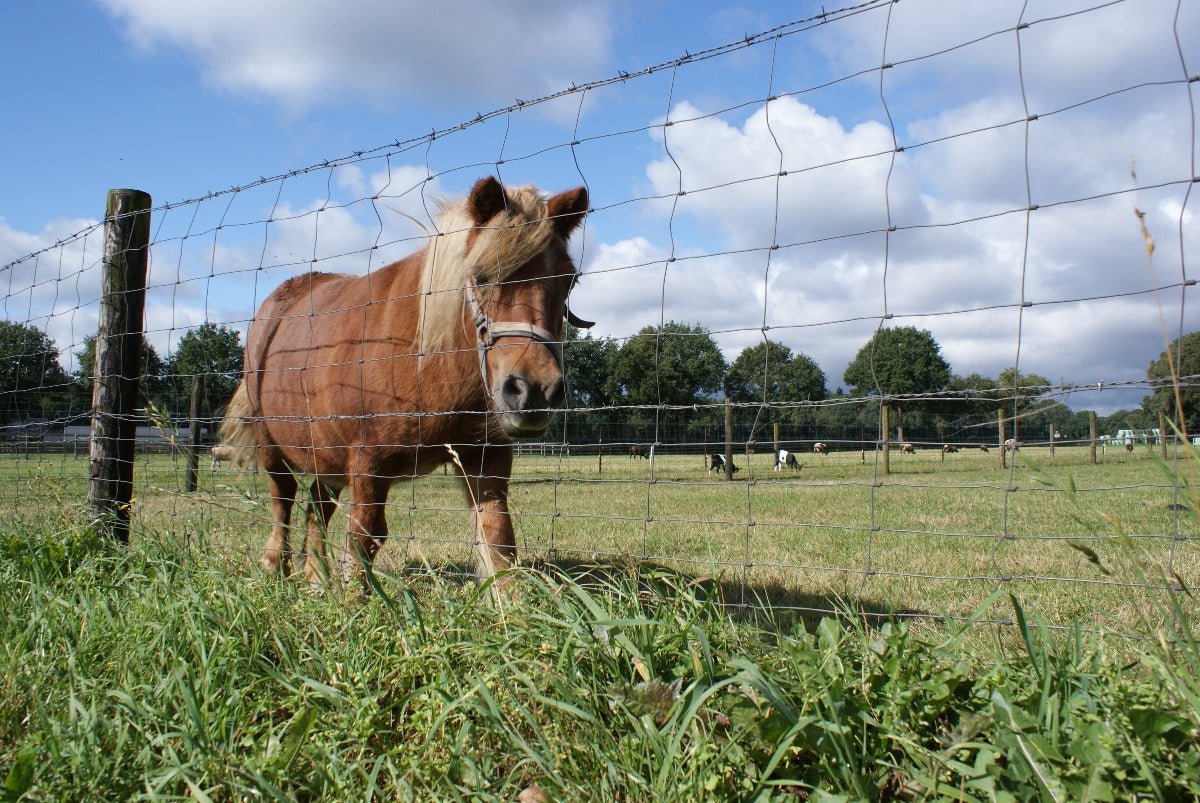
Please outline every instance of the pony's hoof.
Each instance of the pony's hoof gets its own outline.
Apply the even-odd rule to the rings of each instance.
[[[285,560],[281,560],[277,555],[265,554],[260,560],[260,565],[265,573],[269,576],[281,579],[286,579],[290,574],[289,562]]]

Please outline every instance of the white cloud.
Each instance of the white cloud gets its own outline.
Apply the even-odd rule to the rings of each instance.
[[[73,370],[73,354],[86,335],[95,331],[100,287],[99,261],[102,257],[103,233],[96,221],[84,219],[53,220],[36,233],[17,231],[0,217],[0,264],[14,263],[0,274],[0,318],[29,324],[47,333],[60,349],[60,361],[67,370]],[[87,232],[82,237],[74,238],[80,232]]]
[[[645,167],[651,193],[663,195],[640,239],[703,254],[716,254],[692,281],[668,282],[665,304],[681,319],[727,332],[718,338],[728,353],[762,340],[763,293],[770,336],[814,357],[836,387],[848,362],[888,313],[896,317],[886,325],[913,325],[933,331],[956,372],[992,375],[1020,360],[1021,369],[1071,383],[1140,379],[1162,347],[1163,335],[1151,287],[1180,280],[1180,254],[1200,250],[1200,235],[1181,206],[1190,175],[1191,129],[1186,87],[1146,87],[1026,123],[1013,65],[1016,35],[1010,33],[1002,49],[992,43],[967,48],[947,63],[932,59],[886,73],[885,92],[897,114],[900,144],[936,143],[891,154],[892,134],[883,113],[844,126],[835,116],[788,96],[752,110],[709,116],[685,98],[672,107],[669,126],[654,133],[665,149]],[[1169,24],[1174,6],[1155,1],[1151,12],[1132,3],[1104,13],[1079,15],[1077,42],[1059,24],[1039,23],[1022,39],[1027,96],[1045,112],[1145,80],[1180,77]],[[912,58],[1016,22],[1019,5],[986,3],[943,24],[920,3],[897,7],[889,35],[889,59]],[[839,64],[879,55],[881,15],[866,15],[841,29]],[[1151,273],[1132,208],[1144,208],[1158,245]],[[1166,319],[1179,326],[1179,292],[1163,293]],[[1028,19],[1079,6],[1031,3]],[[1101,406],[1131,403],[1129,395],[1079,398]],[[1194,303],[1185,309],[1185,330],[1200,328]],[[658,310],[644,302],[637,310],[648,322],[658,322]],[[1132,194],[1134,166],[1140,185],[1169,185]],[[725,300],[723,309],[707,302],[714,294]],[[1122,27],[1124,40],[1104,45]]]
[[[872,11],[780,43],[772,85],[781,99],[706,117],[709,109],[759,98],[751,84],[701,86],[697,76],[720,74],[720,62],[682,67],[668,128],[636,133],[663,105],[641,106],[653,88],[596,91],[576,162],[559,129],[527,116],[504,122],[502,151],[493,137],[440,140],[429,165],[387,165],[384,158],[296,176],[256,190],[177,211],[153,256],[148,320],[173,335],[205,319],[241,326],[277,282],[308,269],[362,273],[423,246],[418,229],[445,188],[426,179],[429,169],[456,183],[470,166],[529,153],[514,170],[560,188],[582,173],[599,210],[582,238],[585,275],[571,306],[604,336],[622,338],[663,319],[702,324],[715,332],[728,357],[768,336],[815,357],[836,387],[848,361],[882,321],[931,329],[957,373],[995,374],[1020,357],[1021,368],[1072,383],[1138,379],[1163,344],[1154,297],[1135,293],[1180,279],[1182,254],[1200,253],[1194,203],[1182,207],[1194,146],[1185,85],[1118,89],[1182,77],[1172,29],[1176,0],[1139,0],[1072,14],[1097,4],[1083,0],[1029,0],[1020,39],[1012,30],[957,49],[962,43],[1017,24],[1023,2],[966,0],[947,15],[944,4],[914,1],[892,6],[882,90],[903,152],[892,154],[893,128],[880,101],[877,71],[828,91],[787,95],[823,79],[811,59],[824,52],[832,77],[878,66],[883,58],[884,12]],[[335,9],[257,0],[248,4],[99,0],[143,46],[179,48],[193,55],[212,84],[297,106],[343,99],[392,103],[403,94],[428,100],[452,92],[456,106],[483,97],[506,102],[604,73],[612,42],[607,10],[575,3],[443,4],[435,15],[406,1],[354,0]],[[70,290],[64,277],[9,295],[8,303],[47,317],[47,328],[62,344],[95,322],[87,302],[99,293],[89,277]],[[54,242],[60,230],[23,234],[0,224],[0,249],[15,256]],[[1180,17],[1180,35],[1189,64],[1200,62],[1200,15],[1190,5]],[[1158,244],[1151,273],[1132,209],[1142,208]],[[1163,295],[1170,325],[1179,321],[1179,292]],[[1200,309],[1187,304],[1185,328],[1200,328]],[[1131,167],[1141,184],[1173,183],[1134,194]],[[29,284],[21,269],[7,277],[17,291]],[[782,55],[792,45],[806,51],[795,61]],[[79,264],[79,253],[63,251],[63,264]],[[1039,119],[1025,123],[1025,100]],[[745,77],[731,58],[729,74]]]
[[[278,197],[274,187],[254,198],[253,192],[156,212],[153,217],[144,322],[148,339],[162,357],[168,356],[188,330],[208,321],[244,332],[258,305],[274,287],[287,278],[311,270],[363,274],[424,247],[424,235],[414,221],[429,222],[438,198],[448,195],[440,180],[426,181],[426,168],[395,164],[389,168],[367,173],[358,166],[341,167],[328,179],[319,176],[313,185],[325,190],[321,197],[296,200]],[[60,348],[60,361],[68,371],[75,369],[74,355],[85,337],[97,331],[104,229],[91,220],[58,220],[35,233],[17,231],[0,218],[0,265],[21,259],[1,274],[4,319],[28,322],[47,332]],[[76,232],[95,226],[87,238],[71,239]],[[32,259],[23,257],[46,248]]]
[[[892,140],[887,128],[874,120],[846,129],[834,118],[820,115],[812,108],[792,98],[783,98],[751,113],[739,125],[718,117],[709,117],[685,100],[671,110],[672,125],[665,129],[665,147],[670,153],[649,163],[645,172],[656,194],[688,193],[673,202],[676,215],[700,218],[723,233],[731,246],[738,248],[770,246],[776,223],[781,231],[780,244],[886,227],[885,183],[891,163]],[[899,177],[892,182],[894,215],[915,204],[911,190]],[[776,180],[780,170],[788,173]]]
[[[97,0],[120,23],[129,39],[144,49],[179,48],[196,59],[206,81],[221,89],[274,99],[293,109],[350,97],[384,106],[406,96],[431,101],[450,96],[456,108],[471,102],[510,103],[523,93],[527,98],[562,89],[581,75],[596,75],[609,61],[612,33],[605,4],[540,0],[491,3],[474,0],[447,0],[434,6],[409,0],[344,0],[338,3],[297,3],[286,0],[210,0],[201,4],[184,0]]]
[[[1019,77],[1025,76],[1025,92],[1035,113],[1145,80],[1177,79],[1183,76],[1173,31],[1178,0],[1150,0],[1109,4],[1085,0],[957,0],[951,14],[944,4],[925,2],[900,4],[852,17],[823,29],[814,42],[838,72],[849,73],[880,66],[885,60],[895,66],[885,74],[885,88],[892,92],[913,91],[932,105],[965,105],[967,97],[990,94],[995,86],[1020,98]],[[1195,64],[1200,16],[1186,6],[1179,18],[1179,34],[1188,62]],[[877,85],[879,74],[870,72],[860,80]],[[905,101],[920,102],[918,98],[904,95]]]

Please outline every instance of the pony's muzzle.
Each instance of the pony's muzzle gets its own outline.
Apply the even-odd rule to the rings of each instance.
[[[495,392],[497,411],[502,429],[511,437],[528,438],[540,436],[548,427],[554,411],[562,405],[565,397],[565,384],[561,375],[546,383],[540,383],[514,372],[506,377]]]

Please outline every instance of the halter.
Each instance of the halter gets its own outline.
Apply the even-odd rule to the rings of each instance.
[[[477,297],[475,281],[471,280],[465,288],[465,300],[470,311],[477,334],[477,348],[480,364],[481,375],[486,393],[491,394],[486,361],[486,353],[496,341],[505,337],[520,337],[543,343],[554,357],[560,372],[564,371],[562,343],[544,328],[529,323],[505,321],[495,322],[483,309]]]

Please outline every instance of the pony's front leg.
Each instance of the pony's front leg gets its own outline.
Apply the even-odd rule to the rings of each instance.
[[[306,544],[304,566],[305,577],[310,583],[317,584],[328,579],[329,569],[325,546],[329,521],[336,510],[340,489],[326,484],[318,480],[314,480],[310,488],[311,496],[306,515]]]
[[[271,496],[273,519],[272,531],[259,562],[268,573],[278,574],[286,578],[290,573],[290,555],[289,532],[291,515],[297,490],[297,481],[290,472],[268,472],[268,489]]]
[[[513,448],[510,444],[463,448],[460,455],[464,490],[472,507],[474,527],[479,554],[476,570],[477,578],[481,581],[490,577],[496,572],[510,567],[516,562],[516,545],[514,531],[507,503],[509,482],[513,460]]]
[[[371,590],[365,574],[387,537],[388,533],[385,511],[389,483],[373,476],[360,476],[353,479],[350,486],[352,498],[347,536],[347,549],[343,561],[343,578],[348,589],[356,577],[361,582],[363,594],[368,594]]]

